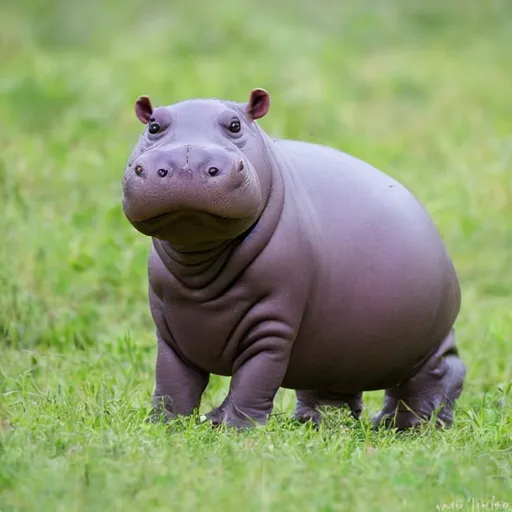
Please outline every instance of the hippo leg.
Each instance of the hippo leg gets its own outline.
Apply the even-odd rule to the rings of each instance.
[[[443,341],[435,353],[426,362],[414,376],[396,387],[386,390],[383,409],[371,419],[375,426],[382,424],[396,427],[399,431],[418,426],[424,421],[428,421],[436,414],[436,426],[450,426],[453,422],[453,409],[454,403],[461,393],[466,372],[465,365],[458,356],[458,351],[455,345],[455,334],[453,329]]]
[[[189,415],[199,408],[201,397],[209,381],[209,374],[183,362],[169,345],[159,337],[156,367],[156,384],[153,399],[153,408],[150,416],[153,421],[161,419],[168,420],[180,415]]]
[[[362,410],[362,393],[352,394],[347,394],[331,391],[333,390],[308,390],[306,391],[297,391],[297,403],[294,418],[303,423],[311,421],[317,425],[321,423],[321,413],[317,408],[321,406],[344,407],[348,407],[353,417],[358,420]]]
[[[274,398],[282,383],[287,367],[291,343],[282,341],[264,340],[266,350],[259,347],[257,343],[251,346],[254,353],[245,354],[235,362],[236,369],[231,380],[229,392],[222,405],[210,412],[205,416],[215,425],[225,424],[232,427],[239,428],[252,427],[258,424],[265,424],[272,410]]]

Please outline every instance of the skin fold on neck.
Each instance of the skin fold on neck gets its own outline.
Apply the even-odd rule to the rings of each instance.
[[[264,249],[272,237],[278,224],[284,205],[284,192],[283,179],[274,159],[270,157],[268,161],[270,178],[267,194],[267,199],[262,213],[257,221],[244,233],[235,239],[185,247],[177,247],[166,241],[153,238],[153,246],[163,263],[177,282],[183,295],[198,300],[210,300],[219,295],[235,281],[238,277]],[[268,154],[272,155],[272,142],[259,130],[265,144]]]

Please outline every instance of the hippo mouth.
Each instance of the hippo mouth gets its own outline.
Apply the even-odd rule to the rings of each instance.
[[[134,222],[141,223],[153,226],[156,228],[160,226],[168,223],[190,218],[202,217],[206,217],[210,219],[214,222],[223,222],[236,221],[240,220],[239,218],[229,217],[211,213],[209,212],[199,212],[195,210],[184,210],[180,211],[167,212],[144,219],[138,220]]]
[[[249,220],[245,218],[226,217],[208,212],[202,212],[195,210],[181,210],[161,214],[142,220],[131,220],[132,225],[139,231],[148,236],[170,241],[177,243],[187,243],[188,241],[207,240],[214,238],[224,238],[226,234],[244,229]]]

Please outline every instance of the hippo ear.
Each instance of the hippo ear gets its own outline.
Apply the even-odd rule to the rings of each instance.
[[[148,96],[141,96],[136,100],[135,107],[135,112],[138,119],[144,124],[148,124],[150,119],[152,116],[154,109],[150,99]]]
[[[261,118],[266,115],[269,110],[270,106],[270,97],[269,93],[265,90],[260,88],[256,88],[251,91],[249,101],[246,107],[246,111],[249,117],[254,120]]]

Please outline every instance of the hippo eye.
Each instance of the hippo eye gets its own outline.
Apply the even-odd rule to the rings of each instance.
[[[148,129],[149,133],[154,134],[158,133],[160,131],[160,127],[159,123],[155,122],[151,122],[149,125]]]
[[[236,133],[240,132],[241,126],[240,120],[238,118],[234,118],[231,122],[229,126],[229,130],[233,133]]]

